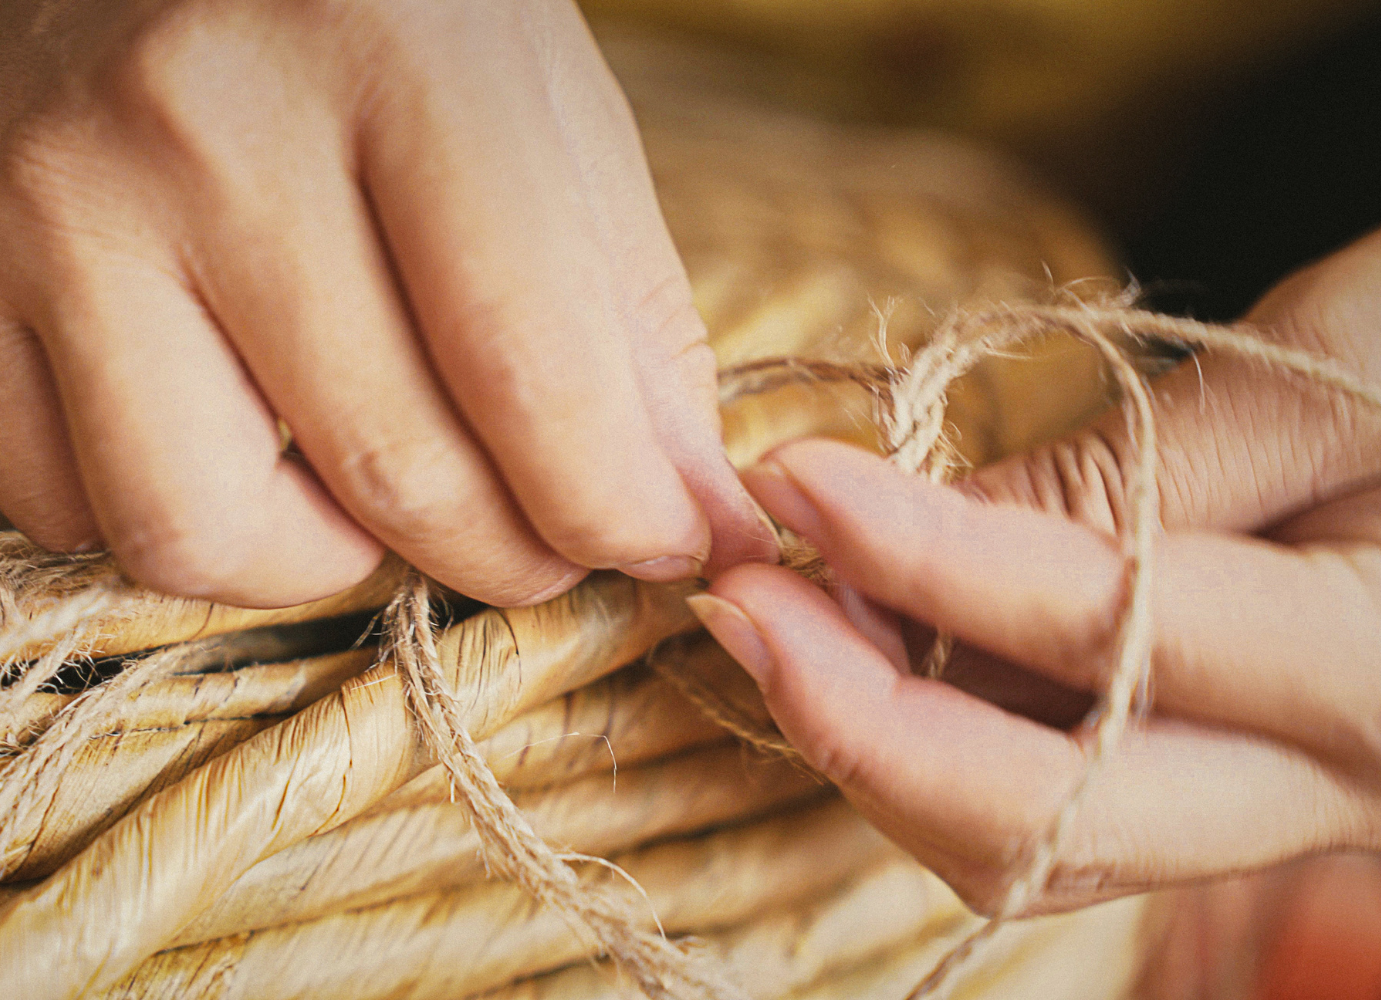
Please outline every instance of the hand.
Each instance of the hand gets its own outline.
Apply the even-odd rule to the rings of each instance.
[[[59,551],[107,545],[134,578],[161,590],[263,607],[301,602],[361,580],[388,546],[443,583],[493,604],[536,602],[570,587],[591,567],[617,567],[648,580],[685,577],[711,565],[772,556],[753,507],[723,454],[718,435],[714,360],[652,191],[633,118],[572,2],[149,0],[121,4],[19,0],[0,10],[0,510],[36,542]],[[278,418],[287,424],[301,458],[282,454]]]
[[[784,735],[886,833],[946,879],[972,907],[992,912],[1028,848],[1041,838],[1085,767],[1090,731],[1069,725],[1108,673],[1126,583],[1115,529],[1124,522],[1124,486],[1132,461],[1122,414],[1114,412],[1072,438],[986,468],[956,487],[936,486],[839,442],[807,441],[781,447],[744,479],[769,514],[816,545],[840,580],[843,605],[781,567],[741,566],[722,574],[696,606],[707,626],[756,678]],[[1070,843],[1037,910],[1070,908],[1146,888],[1263,867],[1286,858],[1341,848],[1381,849],[1381,415],[1345,398],[1236,359],[1209,357],[1183,365],[1156,383],[1163,532],[1156,557],[1152,713],[1132,730],[1085,800]],[[1381,380],[1381,233],[1284,282],[1247,319],[1298,347],[1333,357],[1374,384]],[[1022,683],[1021,715],[907,669],[908,639],[922,625],[950,632]]]

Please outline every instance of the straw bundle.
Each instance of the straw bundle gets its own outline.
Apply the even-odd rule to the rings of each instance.
[[[0,860],[0,978],[7,996],[70,997],[555,997],[636,995],[585,929],[487,873],[494,858],[432,752],[395,662],[377,656],[359,614],[382,608],[404,577],[394,562],[345,596],[282,612],[249,612],[133,592],[100,560],[52,561],[7,535],[0,601],[0,651],[12,680],[0,693]],[[535,831],[564,854],[609,855],[640,891],[600,863],[581,864],[580,883],[625,898],[628,918],[642,930],[696,938],[690,954],[748,996],[905,996],[934,958],[975,923],[946,888],[880,838],[826,788],[788,760],[761,756],[734,742],[682,692],[710,691],[755,726],[767,722],[750,681],[704,638],[679,641],[671,680],[640,661],[657,643],[692,630],[683,587],[652,586],[604,573],[540,608],[463,612],[436,638],[439,665],[483,757]],[[958,300],[1017,298],[1110,270],[1104,253],[1072,214],[977,153],[931,137],[839,131],[686,94],[635,64],[626,69],[661,195],[723,365],[771,355],[874,361],[924,341],[940,312]],[[988,359],[954,392],[951,410],[964,458],[977,463],[1062,429],[1106,402],[1094,352],[1054,339],[1027,360]],[[1029,922],[994,955],[974,989],[1051,982],[1043,996],[1124,996],[1144,948],[1149,908],[1136,898],[1075,915]],[[845,386],[782,385],[725,403],[727,446],[746,462],[776,441],[811,430],[872,442],[871,398]],[[77,655],[109,658],[77,671],[66,663]],[[876,344],[880,313],[888,314],[888,345]]]

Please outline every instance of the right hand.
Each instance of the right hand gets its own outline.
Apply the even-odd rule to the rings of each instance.
[[[433,0],[137,0],[10,0],[0,18],[0,510],[38,544],[60,550],[108,546],[129,575],[160,590],[262,607],[306,601],[358,582],[390,547],[444,584],[496,605],[539,601],[569,588],[591,567],[616,567],[646,579],[671,579],[774,553],[719,444],[714,359],[657,206],[631,113],[572,2],[437,2]],[[289,426],[303,459],[281,455],[277,417]]]

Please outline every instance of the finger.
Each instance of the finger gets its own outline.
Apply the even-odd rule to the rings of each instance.
[[[1381,708],[1381,626],[1377,608],[1381,606],[1381,490],[1372,490],[1318,507],[1307,516],[1318,528],[1328,519],[1338,535],[1291,547],[1264,540],[1196,533],[1166,537],[1159,557],[1155,607],[1158,625],[1153,670],[1157,706],[1182,715],[1222,721],[1301,746],[1342,771],[1372,782],[1381,761],[1381,738],[1376,725]]]
[[[346,173],[321,162],[310,144],[304,149],[285,138],[271,190],[249,182],[197,207],[200,217],[214,220],[200,250],[205,295],[275,408],[291,425],[296,443],[339,502],[368,531],[425,572],[461,593],[501,607],[538,602],[570,588],[586,571],[558,555],[536,535],[439,385],[401,302],[360,193]]]
[[[745,565],[728,571],[713,582],[709,598],[691,598],[692,607],[718,641],[754,676],[779,727],[813,766],[835,783],[893,838],[925,861],[954,856],[978,866],[1001,868],[1055,809],[1081,759],[1077,745],[1060,733],[1012,715],[940,683],[903,674],[849,623],[842,610],[821,591],[785,569]],[[1033,787],[1026,772],[1028,767],[1048,777]],[[979,786],[966,784],[981,773]],[[911,762],[898,769],[901,757]]]
[[[84,493],[64,423],[57,391],[41,345],[18,321],[0,312],[0,511],[31,540],[50,551],[83,551],[98,548],[101,535]]]
[[[545,28],[577,57],[550,61],[547,66],[556,122],[582,176],[589,180],[588,203],[599,241],[608,248],[614,297],[632,348],[639,384],[657,441],[708,519],[714,543],[706,574],[747,560],[776,561],[776,539],[743,487],[722,446],[716,366],[704,323],[693,306],[691,288],[659,208],[637,126],[623,93],[604,62],[585,22],[573,5],[551,4],[539,9]],[[591,129],[589,122],[609,122],[609,128]]]
[[[1022,507],[983,504],[954,490],[903,472],[876,456],[839,442],[816,440],[783,445],[743,476],[749,488],[772,516],[817,546],[840,580],[878,603],[1007,659],[1087,687],[1098,681],[1114,636],[1124,590],[1124,560],[1115,541],[1085,526]]]
[[[382,550],[338,508],[306,469],[280,456],[278,426],[231,349],[171,270],[113,257],[106,250],[86,246],[72,253],[84,266],[68,268],[55,278],[62,290],[37,326],[51,360],[70,425],[79,468],[101,530],[126,572],[155,589],[249,606],[275,606],[300,603],[338,591],[366,577],[378,561]]]
[[[776,450],[769,461],[746,475],[750,487],[773,515],[814,542],[844,582],[884,605],[956,635],[959,639],[1083,689],[1101,689],[1126,594],[1122,557],[1113,541],[1085,526],[1019,507],[993,506],[900,472],[875,456],[833,442],[802,442]],[[1162,538],[1155,560],[1153,690],[1158,711],[1244,728],[1302,746],[1354,771],[1381,764],[1381,744],[1373,730],[1381,696],[1375,609],[1381,593],[1381,567],[1374,564],[1375,543],[1316,544],[1301,551],[1258,539],[1179,532]],[[1381,492],[1338,502],[1341,511],[1376,520]],[[1343,536],[1359,537],[1360,529],[1344,519],[1334,523]]]
[[[1167,528],[1192,527],[1257,531],[1293,511],[1348,490],[1381,471],[1381,414],[1354,400],[1251,361],[1207,353],[1188,360],[1155,383],[1159,485],[1162,518]],[[1381,232],[1291,278],[1266,297],[1246,318],[1271,338],[1336,360],[1374,384],[1381,382],[1381,357],[1373,332],[1378,290],[1381,286]],[[1020,503],[1071,516],[1110,532],[1127,521],[1127,477],[1136,466],[1123,414],[1113,411],[1075,435],[982,469],[969,479],[970,490],[995,501]]]
[[[427,69],[412,87],[401,81],[380,98],[365,126],[363,172],[439,373],[540,535],[559,553],[584,566],[616,566],[641,577],[670,578],[696,573],[707,557],[710,540],[706,520],[655,438],[612,287],[609,256],[585,200],[590,185],[565,147],[540,65],[569,54],[533,28],[520,6],[484,11],[484,24],[470,23],[478,7],[438,7],[439,22],[409,57]],[[434,68],[466,66],[464,75]]]
[[[1029,850],[1046,832],[1086,765],[1081,740],[1017,717],[937,681],[899,674],[883,655],[861,637],[824,593],[785,570],[744,565],[716,579],[709,600],[693,598],[697,612],[724,646],[759,679],[768,706],[786,736],[884,831],[956,887],[970,904],[991,912]],[[1376,803],[1323,774],[1306,755],[1263,740],[1156,719],[1142,731],[1133,732],[1088,795],[1040,910],[1065,908],[1156,885],[1270,864],[1287,856],[1341,842],[1368,843],[1367,825]]]

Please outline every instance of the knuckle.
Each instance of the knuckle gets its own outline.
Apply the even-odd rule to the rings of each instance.
[[[458,515],[451,473],[453,463],[444,444],[435,441],[404,438],[377,441],[355,448],[338,463],[338,475],[342,490],[362,520],[374,525],[385,525],[391,534],[410,541],[427,540],[456,521]]]
[[[212,88],[195,86],[195,68],[199,64],[204,78],[207,64],[205,57],[206,24],[187,15],[191,12],[173,10],[170,15],[153,18],[132,35],[99,74],[99,85],[114,103],[123,108],[155,113],[166,124],[180,122],[195,112],[189,104]],[[217,38],[217,45],[231,44],[229,39]]]
[[[1001,908],[1006,894],[1008,882],[1000,870],[984,869],[946,876],[946,882],[968,909],[980,916],[989,919],[997,915]]]
[[[952,862],[939,868],[939,873],[969,909],[985,918],[995,917],[1004,909],[1015,885],[1025,874],[1025,866],[1020,860],[1030,855],[1013,852],[1004,860]],[[1026,913],[1042,911],[1053,892],[1048,888],[1035,893],[1027,902]]]
[[[1125,449],[1096,426],[1074,436],[1051,443],[994,467],[991,474],[980,473],[970,481],[967,491],[989,501],[1015,503],[1065,517],[1110,535],[1115,534],[1125,525],[1129,513],[1127,471],[1130,458]]]
[[[8,136],[0,155],[0,183],[7,197],[15,200],[22,208],[22,215],[38,225],[63,223],[66,217],[66,208],[81,185],[85,157],[71,134],[72,130],[47,120],[36,120],[16,129]]]
[[[718,419],[718,364],[716,356],[708,343],[703,341],[691,345],[680,352],[676,358],[681,373],[681,385],[687,399],[702,404],[704,412]]]
[[[1106,897],[1108,888],[1118,883],[1121,869],[1116,859],[1142,857],[1137,831],[1123,830],[1094,802],[1089,813],[1082,813],[1071,841],[1062,847],[1043,884],[1032,884],[1034,860],[1041,850],[1050,848],[1052,812],[1032,801],[1027,808],[970,839],[964,856],[949,855],[936,866],[937,871],[972,911],[991,918],[1019,899],[1021,916],[1072,908]]]
[[[718,394],[718,361],[709,343],[707,328],[693,302],[690,287],[683,274],[675,273],[657,283],[643,298],[634,313],[632,324],[634,354],[640,370],[653,373],[652,385],[644,386],[655,395],[659,386],[674,386],[677,394],[708,405],[708,409],[715,410]]]
[[[246,583],[244,569],[252,550],[253,540],[246,534],[190,516],[174,516],[148,519],[113,532],[111,547],[121,567],[135,580],[155,590],[189,597],[208,598],[240,590]]]
[[[514,293],[498,293],[490,295],[470,295],[453,308],[453,320],[438,326],[456,331],[444,341],[466,345],[466,359],[475,370],[484,372],[483,383],[477,386],[486,399],[502,401],[514,414],[528,420],[535,413],[549,413],[557,420],[574,416],[561,409],[568,404],[564,394],[553,394],[550,387],[560,384],[559,367],[562,363],[547,347],[547,340],[538,332],[561,327],[562,317],[548,314]]]
[[[683,272],[678,270],[656,281],[642,297],[633,311],[634,332],[640,343],[650,344],[665,356],[674,358],[697,347],[707,344],[708,336],[705,325],[694,305],[690,286]]]
[[[865,778],[861,755],[857,748],[844,734],[832,730],[816,734],[815,738],[802,740],[800,749],[810,765],[840,788],[851,789],[859,786]]]

